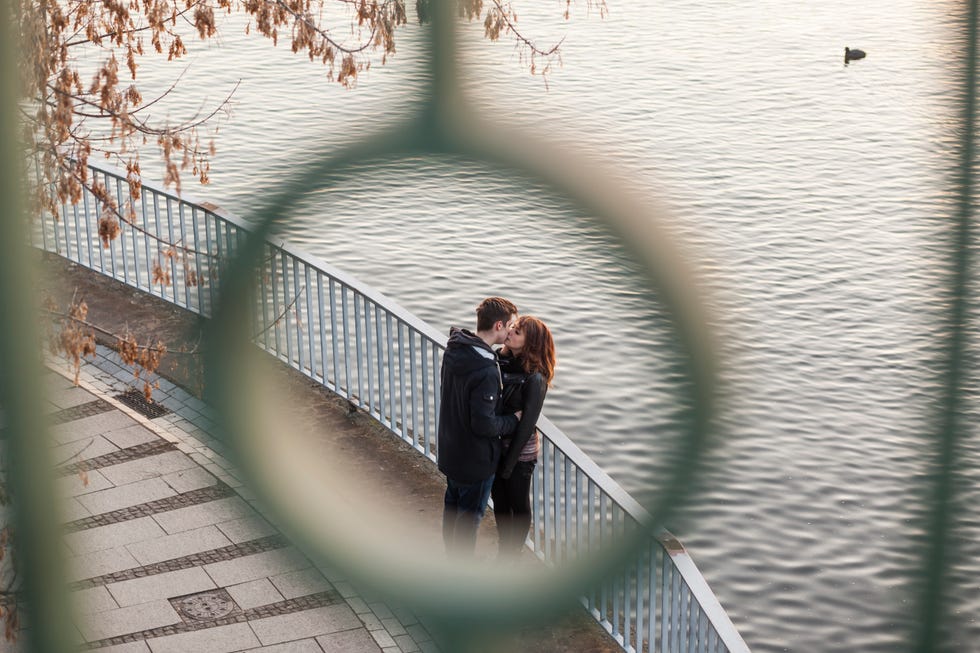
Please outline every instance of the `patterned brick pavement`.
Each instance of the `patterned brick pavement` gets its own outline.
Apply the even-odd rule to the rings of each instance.
[[[132,377],[118,372],[123,366],[115,353],[99,345],[97,360],[82,367],[79,386],[74,386],[61,361],[52,361],[47,383],[60,464],[58,470],[71,519],[65,527],[72,576],[69,589],[77,605],[83,649],[115,653],[261,651],[287,652],[406,653],[437,650],[426,630],[410,615],[395,615],[382,604],[369,604],[339,578],[329,578],[289,543],[262,514],[234,468],[221,454],[223,447],[209,434],[214,423],[207,405],[162,379],[150,410],[128,394]]]

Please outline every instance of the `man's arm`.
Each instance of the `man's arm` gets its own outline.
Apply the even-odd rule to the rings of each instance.
[[[490,438],[506,436],[515,430],[519,420],[515,415],[497,415],[496,410],[499,400],[499,381],[495,374],[485,376],[473,390],[470,396],[470,427],[477,436]]]

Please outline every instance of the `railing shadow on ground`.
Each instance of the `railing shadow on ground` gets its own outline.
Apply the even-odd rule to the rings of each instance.
[[[435,461],[436,420],[439,410],[439,373],[444,336],[377,291],[324,262],[282,242],[265,242],[262,268],[257,272],[254,310],[249,327],[259,348],[360,408],[431,461]],[[144,181],[138,200],[131,199],[126,173],[111,168],[92,166],[91,177],[111,191],[118,213],[130,212],[133,224],[124,224],[122,233],[104,248],[99,236],[99,220],[108,209],[86,191],[80,203],[64,205],[58,220],[45,216],[35,221],[31,244],[208,318],[216,306],[222,263],[232,256],[250,229],[244,221],[207,202],[198,202]],[[665,531],[635,552],[632,562],[579,600],[626,651],[745,651],[749,650],[682,544]],[[649,522],[645,509],[604,472],[546,417],[537,423],[542,436],[541,464],[536,466],[532,486],[533,522],[527,544],[540,560],[552,566]]]

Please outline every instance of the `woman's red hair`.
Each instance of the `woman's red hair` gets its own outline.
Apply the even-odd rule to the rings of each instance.
[[[556,351],[551,332],[544,322],[536,317],[529,315],[523,315],[518,318],[515,327],[524,334],[525,339],[519,358],[525,371],[529,374],[536,372],[541,373],[549,387],[554,377],[556,362]]]

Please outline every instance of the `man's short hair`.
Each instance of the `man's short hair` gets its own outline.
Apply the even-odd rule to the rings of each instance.
[[[496,322],[501,321],[506,325],[512,317],[518,313],[517,307],[510,301],[501,297],[490,297],[483,300],[476,309],[477,317],[477,331],[485,331],[492,330]]]

